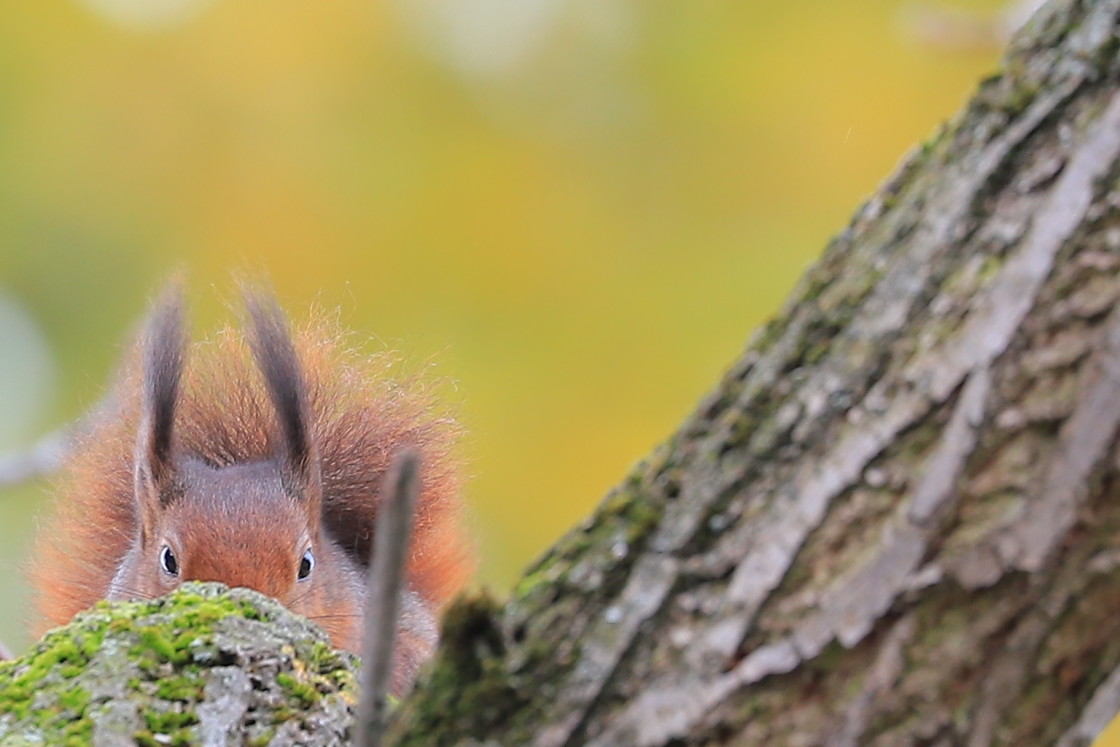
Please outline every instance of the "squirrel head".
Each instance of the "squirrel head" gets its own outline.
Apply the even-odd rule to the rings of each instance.
[[[323,556],[318,514],[302,498],[289,494],[276,462],[262,462],[215,467],[188,458],[176,462],[168,484],[154,490],[143,489],[137,496],[141,520],[138,554],[128,586],[145,595],[162,595],[187,580],[214,580],[233,586],[253,588],[291,606],[317,581],[317,558]]]
[[[51,515],[40,529],[32,570],[41,632],[101,599],[156,598],[188,580],[209,580],[261,590],[325,628],[336,648],[360,651],[366,574],[381,506],[383,483],[394,454],[404,447],[417,450],[423,463],[399,617],[400,660],[394,672],[404,687],[434,646],[436,613],[469,577],[472,554],[460,522],[460,469],[452,447],[460,432],[454,418],[433,398],[433,389],[421,377],[393,377],[391,357],[361,355],[327,312],[312,308],[307,324],[290,333],[286,317],[271,297],[251,289],[245,293],[248,312],[241,330],[228,328],[187,348],[181,292],[175,286],[154,304],[138,344],[126,358],[110,395],[91,417],[69,455]]]
[[[276,424],[276,451],[269,459],[223,465],[208,464],[194,455],[180,455],[176,450],[175,418],[185,358],[182,304],[177,294],[169,294],[150,317],[143,345],[140,415],[133,460],[133,483],[138,534],[117,575],[109,596],[159,596],[188,580],[213,581],[252,588],[273,597],[297,611],[320,611],[328,595],[346,601],[346,563],[339,564],[338,551],[321,530],[322,472],[306,387],[282,311],[269,298],[248,295],[249,336],[253,357],[265,383]]]

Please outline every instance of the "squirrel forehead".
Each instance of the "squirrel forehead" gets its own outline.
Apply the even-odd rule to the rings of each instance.
[[[313,532],[304,504],[285,493],[276,465],[253,463],[217,468],[199,464],[180,470],[183,489],[172,501],[164,513],[163,524],[178,556],[180,580],[216,581],[235,587],[251,588],[282,600],[292,591],[301,555]]]
[[[239,544],[255,544],[254,539],[273,546],[287,539],[294,543],[305,539],[310,530],[307,510],[299,500],[285,492],[279,469],[275,463],[265,461],[214,468],[194,460],[186,460],[179,468],[182,490],[166,509],[168,518],[174,517],[174,524],[200,540],[232,540]]]

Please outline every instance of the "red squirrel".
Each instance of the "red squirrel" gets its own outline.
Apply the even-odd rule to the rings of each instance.
[[[293,334],[274,299],[254,291],[246,292],[247,334],[227,328],[207,343],[188,347],[181,294],[172,290],[155,304],[137,347],[127,359],[105,412],[99,414],[70,455],[53,515],[42,527],[31,572],[43,628],[62,624],[100,599],[156,598],[188,580],[211,580],[264,592],[325,628],[335,647],[360,653],[367,569],[382,480],[398,447],[409,446],[419,452],[422,474],[399,619],[392,691],[405,691],[436,644],[436,613],[470,574],[470,555],[459,526],[458,470],[451,451],[458,430],[453,420],[434,413],[429,394],[419,384],[387,380],[384,358],[366,358],[348,349],[336,326],[319,318]]]

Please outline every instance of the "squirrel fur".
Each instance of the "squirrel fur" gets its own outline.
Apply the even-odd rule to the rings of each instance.
[[[389,379],[386,357],[367,357],[351,350],[337,324],[317,316],[293,333],[274,299],[261,293],[246,291],[248,315],[245,334],[228,327],[204,343],[187,345],[181,295],[173,289],[156,303],[139,342],[127,358],[108,403],[80,438],[67,461],[53,513],[41,527],[31,573],[43,632],[102,599],[153,598],[188,580],[209,580],[260,590],[324,627],[336,647],[360,653],[366,576],[382,481],[395,453],[404,446],[419,452],[421,480],[401,602],[392,690],[404,692],[436,645],[436,614],[471,573],[470,552],[460,526],[459,471],[452,451],[459,432],[454,419],[440,414],[421,381]]]

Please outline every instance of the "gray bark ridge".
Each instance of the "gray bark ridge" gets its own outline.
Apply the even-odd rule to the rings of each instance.
[[[438,744],[471,741],[537,745],[802,744],[1087,744],[1120,707],[1120,505],[1114,497],[1120,482],[1120,189],[1120,0],[1064,0],[1046,5],[1012,43],[1000,73],[984,82],[963,112],[914,153],[830,245],[779,316],[759,333],[694,416],[529,572],[501,611],[485,600],[466,601],[454,614],[433,676],[403,707],[395,728],[398,743]]]

